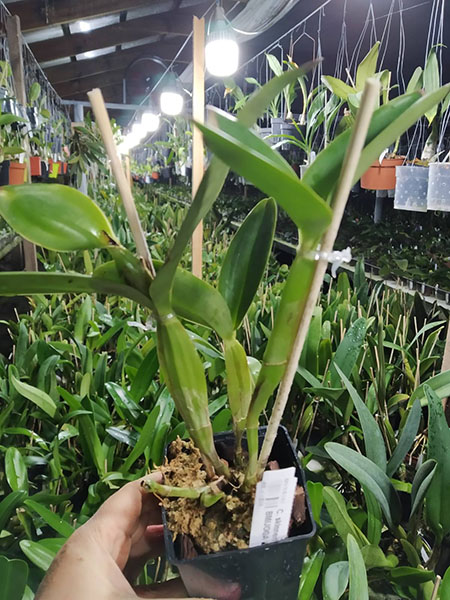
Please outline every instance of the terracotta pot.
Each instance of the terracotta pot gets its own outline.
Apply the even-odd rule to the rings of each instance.
[[[159,172],[155,171],[153,171],[151,175],[151,178],[155,181],[159,180]]]
[[[361,178],[361,186],[363,189],[376,190],[387,190],[394,189],[396,184],[396,176],[395,167],[403,164],[404,160],[403,158],[394,158],[392,159],[383,159],[380,165],[378,160],[365,172]]]
[[[42,174],[41,163],[41,158],[39,157],[30,157],[30,164],[31,176],[39,176],[39,178]]]
[[[9,185],[20,185],[25,183],[25,177],[26,169],[25,164],[14,162],[10,162],[9,179]]]

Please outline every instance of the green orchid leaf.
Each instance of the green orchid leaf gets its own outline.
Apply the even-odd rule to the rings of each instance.
[[[367,80],[369,78],[374,76],[376,72],[379,52],[380,43],[378,40],[372,47],[367,54],[363,59],[357,68],[355,85],[358,91],[362,91]]]
[[[401,507],[398,495],[389,479],[386,475],[375,463],[351,449],[342,445],[332,442],[325,444],[325,448],[328,453],[339,465],[345,469],[373,494],[380,504],[384,515],[389,526],[392,527],[400,522],[401,514]]]
[[[216,331],[222,339],[229,339],[233,336],[234,324],[230,311],[226,301],[219,291],[203,280],[200,280],[191,273],[178,267],[175,275],[172,296],[172,300],[173,308],[178,315],[183,318],[209,327]]]
[[[335,489],[329,486],[323,487],[323,499],[334,526],[342,539],[347,539],[347,535],[351,534],[356,539],[361,548],[369,544],[369,540],[352,520],[348,514],[344,497]]]
[[[22,505],[23,501],[27,496],[27,493],[24,491],[17,491],[9,494],[0,502],[0,531],[6,528],[8,522],[10,518],[15,512],[16,508]]]
[[[419,65],[415,70],[407,86],[406,90],[406,94],[408,94],[421,90],[423,86],[423,69]]]
[[[441,600],[449,600],[450,598],[450,567],[448,567],[443,577],[440,592],[440,596]]]
[[[278,166],[279,159],[268,158],[267,153],[261,154],[258,149],[262,140],[254,133],[249,131],[237,122],[234,125],[232,134],[223,130],[195,123],[202,132],[206,144],[220,159],[230,165],[233,170],[250,181],[265,193],[274,198],[287,213],[301,231],[304,237],[308,239],[316,238],[322,234],[331,221],[331,211],[320,197],[311,189],[303,184],[292,169],[290,173]],[[254,138],[255,144],[249,144],[248,139],[249,135]],[[237,129],[242,131],[243,136],[236,137]],[[276,151],[267,147],[271,152],[276,153]]]
[[[108,278],[104,272],[105,277],[94,277],[72,273],[41,273],[5,272],[0,274],[0,296],[13,296],[20,295],[29,296],[39,294],[72,293],[93,293],[126,297],[139,303],[143,306],[151,307],[149,299],[137,290],[121,282],[121,279]],[[112,269],[107,274],[111,275]]]
[[[27,499],[24,503],[30,511],[38,514],[45,522],[48,525],[63,537],[68,538],[73,533],[74,529],[68,522],[45,506],[31,499]]]
[[[387,460],[384,439],[376,421],[368,408],[359,395],[354,387],[337,365],[335,365],[336,370],[350,395],[357,411],[360,423],[363,431],[365,448],[367,457],[383,471],[385,471]]]
[[[373,568],[391,568],[397,564],[398,564],[398,559],[393,555],[386,556],[378,545],[367,545],[361,549],[366,569],[369,570]]]
[[[25,555],[32,563],[45,572],[47,572],[56,555],[66,540],[65,538],[50,538],[38,542],[25,539],[20,541],[19,544],[20,548]]]
[[[322,76],[322,81],[329,90],[338,97],[342,100],[346,101],[349,95],[355,92],[354,88],[345,83],[339,79],[332,76],[327,76]]]
[[[231,241],[223,262],[218,283],[218,290],[226,301],[230,311],[234,329],[238,328],[248,309],[257,291],[263,277],[271,251],[277,216],[276,205],[272,198],[261,201],[248,215]]]
[[[324,600],[340,600],[347,588],[349,579],[349,565],[348,561],[337,561],[339,562],[332,563],[326,570],[323,577],[322,586],[322,591]]]
[[[429,53],[423,73],[423,83],[426,94],[432,93],[438,90],[440,86],[440,72],[436,49],[432,48]],[[438,105],[436,104],[428,110],[425,114],[429,124],[431,125],[437,113]]]
[[[139,419],[142,413],[142,410],[132,397],[118,384],[112,381],[105,384],[106,389],[112,398],[119,414],[127,423],[135,424]]]
[[[10,125],[14,123],[25,123],[28,121],[24,118],[10,113],[0,114],[0,126],[5,126]]]
[[[34,243],[52,250],[63,251],[71,251],[100,248],[116,243],[114,234],[108,221],[102,212],[94,202],[76,189],[67,186],[54,184],[34,184],[30,185],[17,185],[3,187],[0,191],[0,214],[12,228],[25,238]]]
[[[29,570],[28,565],[25,561],[18,559],[9,559],[5,556],[0,556],[0,580],[2,583],[0,589],[0,600],[22,600],[25,591],[28,578],[28,574]]]
[[[41,94],[41,86],[38,82],[34,82],[31,86],[29,91],[28,98],[29,104],[36,102]]]
[[[368,600],[369,596],[368,583],[366,570],[362,553],[360,548],[354,537],[350,534],[349,534],[346,541],[349,566],[349,600]]]
[[[12,374],[11,379],[12,384],[17,392],[32,402],[51,417],[53,418],[55,415],[57,407],[53,399],[46,392],[19,380]]]
[[[450,532],[450,512],[448,508],[448,491],[450,487],[450,454],[448,450],[450,446],[450,430],[444,412],[441,400],[429,386],[425,385],[425,393],[428,400],[429,414],[427,460],[436,460],[436,470],[426,496],[426,509],[425,513],[427,523],[439,541]]]
[[[272,162],[282,171],[288,175],[292,175],[292,169],[288,162],[283,158],[279,152],[274,152],[272,148],[258,135],[243,125],[234,117],[228,113],[213,106],[208,106],[211,125],[219,129],[231,137],[239,140],[243,145],[248,147],[265,157],[268,161]]]
[[[300,584],[298,596],[298,600],[310,600],[319,577],[325,556],[324,550],[317,550],[313,555],[305,559],[300,580]]]
[[[419,399],[417,398],[412,406],[401,434],[400,438],[392,456],[388,463],[386,472],[389,477],[392,477],[401,464],[412,445],[417,434],[419,428],[421,416],[421,405]]]
[[[307,489],[311,505],[311,509],[313,514],[314,521],[320,525],[322,525],[321,519],[320,517],[323,504],[323,491],[324,487],[322,483],[309,480],[307,483]]]
[[[411,509],[410,518],[414,515],[423,502],[424,498],[436,472],[437,464],[435,460],[429,459],[423,463],[416,473],[413,481],[411,495]]]
[[[432,581],[435,579],[435,575],[434,571],[426,570],[422,568],[417,568],[405,566],[402,566],[391,569],[390,576],[392,580],[401,585],[415,586],[428,581]]]
[[[426,406],[428,402],[427,396],[425,393],[425,386],[430,387],[441,400],[446,397],[450,396],[450,370],[441,373],[429,379],[423,384],[418,387],[412,394],[408,403],[408,407],[412,406],[416,399],[420,400],[421,406]]]
[[[363,491],[366,503],[367,513],[367,536],[371,544],[378,545],[381,539],[383,525],[382,520],[382,514],[379,502],[366,486],[362,486]]]
[[[24,459],[18,448],[10,447],[6,450],[5,457],[5,471],[6,479],[13,492],[28,492],[28,474]]]
[[[161,408],[161,404],[157,403],[148,416],[138,438],[137,442],[120,469],[121,472],[125,474],[128,473],[131,467],[147,448],[152,446],[155,433],[155,427]]]

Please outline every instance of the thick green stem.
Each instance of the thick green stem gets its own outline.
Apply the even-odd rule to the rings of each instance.
[[[142,486],[143,488],[156,495],[162,497],[182,498],[193,499],[199,499],[205,507],[210,507],[226,495],[214,485],[201,486],[197,488],[179,487],[161,484],[160,484],[151,479],[143,481]]]
[[[311,258],[299,253],[294,260],[287,278],[273,328],[263,359],[263,364],[253,394],[247,421],[247,436],[249,447],[249,462],[246,479],[251,483],[256,483],[256,475],[258,444],[258,429],[260,415],[265,409],[270,398],[280,381],[285,371],[288,359],[292,350],[305,305],[309,288],[314,274],[315,261]]]
[[[175,315],[169,314],[162,316],[157,314],[157,348],[161,371],[170,393],[178,409],[195,444],[202,454],[209,460],[217,474],[229,476],[229,470],[219,457],[215,448],[211,423],[209,416],[207,389],[204,371],[202,362],[192,341],[187,332]]]

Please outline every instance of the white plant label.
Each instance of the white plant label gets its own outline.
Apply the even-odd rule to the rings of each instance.
[[[257,484],[255,502],[253,513],[249,547],[254,547],[287,539],[297,482],[294,467],[264,472],[262,481]]]

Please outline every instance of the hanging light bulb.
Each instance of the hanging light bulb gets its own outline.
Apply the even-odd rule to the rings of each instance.
[[[160,100],[161,110],[166,114],[172,116],[177,116],[182,112],[183,108],[184,102],[183,98],[180,93],[173,91],[165,91],[161,93]]]
[[[137,139],[139,141],[146,135],[146,131],[145,130],[140,123],[135,122],[132,126],[131,130],[131,134],[133,137],[133,139]]]
[[[162,87],[162,92],[160,96],[160,106],[162,112],[170,116],[177,116],[182,112],[184,104],[184,99],[181,93],[181,86],[178,80],[177,75],[173,72],[169,72],[165,77],[165,81]]]
[[[214,19],[209,27],[205,49],[205,57],[206,67],[211,75],[219,77],[229,77],[237,71],[239,64],[239,46],[236,41],[234,33],[225,16],[224,10],[222,6],[217,6]]]
[[[146,111],[142,116],[141,124],[143,129],[148,133],[155,132],[159,128],[160,122],[160,116],[150,111]]]

